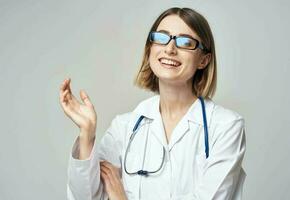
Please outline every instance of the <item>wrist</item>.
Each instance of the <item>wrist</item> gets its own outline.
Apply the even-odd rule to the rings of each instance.
[[[94,142],[95,138],[95,134],[90,134],[82,132],[80,132],[79,137],[79,139],[81,143],[85,143],[90,144]]]

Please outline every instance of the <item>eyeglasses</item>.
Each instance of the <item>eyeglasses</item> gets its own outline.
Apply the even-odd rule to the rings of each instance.
[[[173,40],[174,38],[176,47],[184,49],[193,50],[197,49],[195,48],[199,48],[202,50],[206,52],[209,52],[198,40],[191,37],[183,36],[175,36],[169,35],[165,33],[161,32],[152,31],[149,35],[150,42],[157,44],[163,45],[167,45],[171,40],[172,38]]]

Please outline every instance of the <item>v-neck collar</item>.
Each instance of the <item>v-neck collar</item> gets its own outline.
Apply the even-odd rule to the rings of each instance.
[[[160,95],[156,95],[151,97],[140,102],[133,112],[138,114],[140,116],[142,115],[149,119],[154,120],[150,124],[150,129],[162,145],[170,150],[174,145],[177,142],[188,132],[189,128],[189,121],[197,124],[203,126],[203,120],[202,109],[201,104],[199,99],[196,99],[189,108],[185,115],[181,119],[173,130],[169,144],[167,144],[164,126],[161,114],[159,110],[160,100]],[[207,121],[209,126],[211,118],[211,115],[214,105],[213,101],[210,99],[204,99],[206,111]]]

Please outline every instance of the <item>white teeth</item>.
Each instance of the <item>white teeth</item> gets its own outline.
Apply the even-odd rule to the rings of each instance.
[[[163,58],[161,59],[160,60],[161,63],[175,66],[179,66],[180,64],[181,63],[177,62]]]

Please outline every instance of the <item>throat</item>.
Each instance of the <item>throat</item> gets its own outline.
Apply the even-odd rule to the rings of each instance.
[[[184,115],[179,116],[172,120],[173,119],[167,118],[161,115],[162,116],[162,120],[165,134],[167,142],[168,145],[170,141],[170,139],[176,127],[181,120],[183,116]]]

